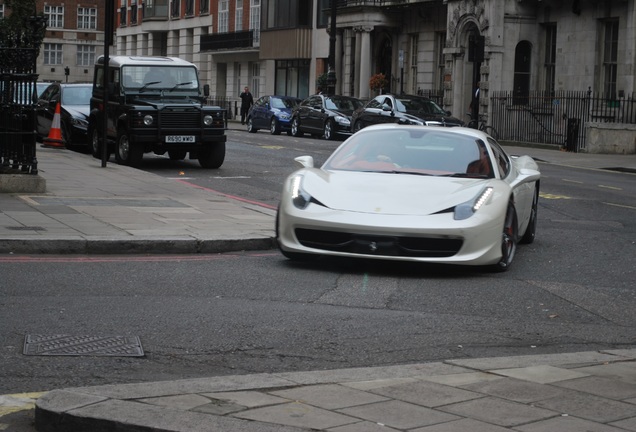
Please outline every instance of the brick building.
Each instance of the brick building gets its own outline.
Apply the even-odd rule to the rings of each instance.
[[[104,40],[103,36],[104,24],[104,0],[90,0],[86,1],[72,0],[36,0],[36,13],[43,13],[48,16],[46,36],[41,47],[37,63],[37,70],[40,81],[55,81],[84,82],[92,81],[92,75],[95,59],[103,53]],[[0,16],[10,12],[0,0]],[[65,74],[65,68],[68,68],[68,78]]]

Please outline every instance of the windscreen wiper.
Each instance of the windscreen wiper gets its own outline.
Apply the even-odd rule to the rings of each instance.
[[[143,85],[139,90],[140,93],[144,91],[147,87],[154,84],[158,84],[162,82],[160,81],[155,81],[153,82],[149,82]]]

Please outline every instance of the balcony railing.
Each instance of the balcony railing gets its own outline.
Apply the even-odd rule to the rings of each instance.
[[[243,31],[227,33],[222,33],[203,35],[201,37],[201,51],[211,51],[244,48],[250,48],[256,46],[258,39],[258,33],[253,30]]]

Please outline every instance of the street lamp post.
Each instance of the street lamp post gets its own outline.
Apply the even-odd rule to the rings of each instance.
[[[327,78],[327,94],[335,94],[335,91],[337,80],[335,68],[336,33],[337,0],[331,0],[331,9],[329,47],[328,69]]]

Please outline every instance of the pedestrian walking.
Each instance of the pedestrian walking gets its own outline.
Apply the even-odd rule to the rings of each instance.
[[[254,99],[247,86],[245,86],[243,92],[239,96],[241,100],[241,124],[245,124],[246,117],[248,112],[250,108],[254,103]]]

